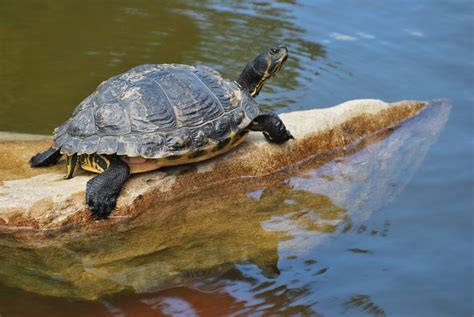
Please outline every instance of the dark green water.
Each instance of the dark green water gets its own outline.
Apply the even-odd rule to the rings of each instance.
[[[258,99],[261,104],[281,112],[331,106],[350,99],[375,98],[386,100],[450,98],[453,108],[404,126],[382,141],[350,157],[287,179],[279,190],[262,188],[249,194],[242,204],[251,208],[263,231],[285,233],[275,248],[277,274],[270,274],[260,266],[243,261],[221,270],[192,275],[189,281],[158,290],[151,282],[144,287],[90,301],[58,298],[35,294],[11,287],[12,283],[0,281],[0,316],[91,316],[213,315],[392,316],[470,316],[473,312],[473,195],[474,9],[472,1],[338,1],[311,1],[239,2],[199,1],[198,5],[187,1],[18,1],[0,0],[0,130],[46,134],[68,117],[75,106],[103,80],[138,64],[165,63],[207,64],[216,68],[226,77],[235,78],[249,59],[264,48],[276,42],[284,42],[289,46],[291,57],[282,72],[265,87]],[[325,217],[328,204],[307,203],[321,196],[344,212]],[[209,249],[195,244],[197,251]],[[1,276],[10,270],[0,267]],[[268,213],[261,219],[260,208]]]

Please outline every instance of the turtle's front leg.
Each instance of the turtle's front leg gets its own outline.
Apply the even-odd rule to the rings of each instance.
[[[280,144],[285,142],[290,139],[295,139],[291,134],[286,128],[284,124],[280,118],[276,114],[272,112],[267,110],[263,110],[251,123],[249,127],[249,131],[262,131],[266,139],[274,143]]]
[[[117,199],[124,184],[131,174],[128,165],[116,155],[96,155],[97,160],[101,160],[99,164],[106,167],[104,171],[87,182],[86,191],[86,202],[90,209],[94,218],[98,220],[101,219],[106,219],[116,205]]]

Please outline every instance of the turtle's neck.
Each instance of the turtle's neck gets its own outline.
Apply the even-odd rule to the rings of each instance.
[[[264,82],[262,82],[263,75],[256,71],[253,66],[253,62],[249,62],[244,69],[236,81],[242,88],[250,93],[254,97],[256,97],[262,87]]]

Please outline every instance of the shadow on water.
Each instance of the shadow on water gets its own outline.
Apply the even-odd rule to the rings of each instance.
[[[304,30],[294,25],[295,16],[290,15],[294,6],[293,0],[258,4],[231,2],[223,4],[217,1],[200,1],[195,3],[188,1],[104,1],[99,5],[90,0],[79,3],[72,1],[40,1],[29,0],[20,2],[6,1],[0,2],[0,42],[7,43],[0,51],[0,87],[0,130],[48,134],[63,121],[68,118],[77,104],[94,90],[101,81],[137,65],[151,63],[205,64],[214,67],[230,80],[236,78],[247,62],[264,49],[277,42],[282,42],[290,46],[291,56],[284,71],[285,75],[272,80],[258,100],[268,107],[287,107],[295,103],[290,91],[302,86],[311,86],[315,75],[306,73],[319,57],[324,57],[325,51],[319,44],[306,41],[302,37]]]
[[[210,315],[217,314],[263,312],[270,314],[291,314],[314,315],[318,311],[319,291],[328,271],[334,270],[333,265],[318,262],[317,247],[326,241],[350,232],[366,232],[373,236],[386,236],[390,226],[389,222],[380,228],[367,228],[356,224],[384,206],[403,190],[423,160],[431,144],[436,140],[448,117],[450,106],[445,103],[437,103],[397,129],[382,132],[373,136],[349,151],[347,155],[323,165],[315,157],[290,170],[262,178],[250,178],[246,181],[222,184],[176,202],[163,204],[124,225],[120,225],[110,231],[83,235],[69,234],[26,244],[5,235],[0,240],[0,280],[7,286],[45,295],[91,299],[101,298],[101,306],[96,302],[70,302],[47,298],[63,308],[81,305],[81,309],[152,313],[189,309]],[[363,309],[375,316],[384,316],[384,310],[366,294],[353,294],[348,298],[333,302],[343,309]],[[14,291],[0,298],[0,305],[24,298]],[[349,255],[370,254],[371,250],[360,248],[349,248]],[[212,305],[213,300],[222,301],[222,305]]]

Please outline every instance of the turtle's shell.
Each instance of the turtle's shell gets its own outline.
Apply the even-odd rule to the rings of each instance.
[[[254,100],[246,91],[240,90],[236,83],[222,78],[219,73],[205,66],[192,66],[172,64],[160,64],[139,66],[101,83],[95,91],[77,106],[71,118],[55,130],[53,146],[61,149],[61,153],[70,154],[89,154],[93,153],[126,155],[132,157],[159,158],[197,151],[222,141],[247,127],[259,112],[258,106]]]

